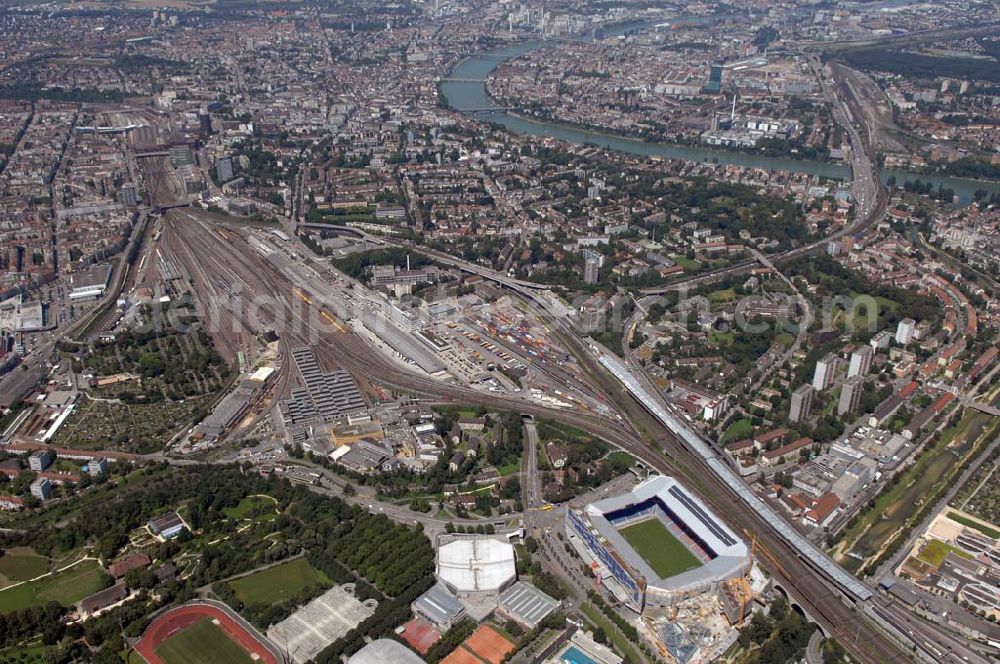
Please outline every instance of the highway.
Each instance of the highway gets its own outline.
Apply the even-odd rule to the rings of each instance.
[[[523,498],[523,507],[526,512],[543,504],[543,497],[539,474],[538,461],[538,452],[539,438],[534,419],[530,417],[525,417],[523,427],[525,451],[523,458],[521,478]]]

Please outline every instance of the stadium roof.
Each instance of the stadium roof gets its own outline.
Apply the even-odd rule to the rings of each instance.
[[[724,481],[739,497],[744,504],[753,510],[779,533],[783,539],[795,547],[800,554],[831,577],[845,591],[864,600],[872,596],[871,589],[833,561],[813,543],[799,532],[772,508],[758,497],[742,479],[731,468],[728,461],[719,457],[711,447],[689,427],[665,409],[658,400],[651,395],[618,357],[606,352],[598,359],[650,413],[699,456],[717,477]]]
[[[516,575],[513,546],[509,542],[490,537],[457,539],[438,548],[437,577],[458,592],[499,591]]]
[[[673,477],[657,476],[642,483],[628,493],[594,502],[586,506],[585,510],[591,524],[618,554],[646,578],[648,585],[670,591],[678,591],[713,580],[718,580],[738,575],[749,561],[748,547],[718,519],[708,509],[700,500],[688,492]],[[633,548],[607,519],[605,515],[655,497],[665,505],[713,551],[715,557],[696,568],[668,578],[661,578]]]
[[[393,664],[425,664],[423,659],[400,643],[390,639],[379,639],[370,643],[349,658],[348,664],[385,664],[389,662]]]

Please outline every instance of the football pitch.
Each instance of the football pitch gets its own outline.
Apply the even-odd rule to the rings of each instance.
[[[700,566],[700,561],[658,520],[654,518],[622,528],[619,532],[622,536],[660,578],[668,578]]]
[[[255,660],[209,618],[205,618],[167,639],[155,649],[156,654],[167,664],[253,664]]]
[[[325,574],[313,568],[305,558],[300,558],[229,582],[230,586],[242,602],[249,606],[263,605],[267,606],[296,597],[301,592],[306,589],[314,589],[318,587],[329,587],[331,583]]]

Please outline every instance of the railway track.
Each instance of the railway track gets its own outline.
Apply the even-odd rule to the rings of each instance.
[[[399,390],[453,401],[515,411],[560,422],[598,436],[626,451],[660,473],[684,476],[692,489],[735,529],[757,535],[770,560],[764,564],[783,586],[789,588],[802,607],[860,661],[878,663],[904,661],[911,659],[839,594],[829,589],[828,581],[775,533],[770,525],[744,506],[726,484],[716,478],[700,457],[690,451],[630,396],[580,347],[580,339],[564,333],[562,337],[603,392],[627,414],[630,424],[594,414],[555,409],[529,401],[481,392],[441,382],[409,371],[388,359],[328,315],[315,317],[302,310],[311,306],[295,297],[291,282],[253,250],[236,232],[226,239],[211,231],[211,225],[189,210],[168,218],[167,227],[188,223],[202,232],[176,227],[176,241],[186,243],[189,260],[201,262],[191,276],[205,282],[224,275],[229,269],[253,292],[277,294],[259,307],[261,314],[285,323],[284,346],[309,345],[325,367],[340,366],[359,376]]]

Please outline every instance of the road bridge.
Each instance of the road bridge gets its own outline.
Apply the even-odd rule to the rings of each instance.
[[[360,239],[368,239],[363,231],[351,227],[319,222],[300,222],[296,226],[319,230],[328,231],[338,235],[351,235]]]
[[[976,410],[983,413],[991,415],[996,417],[1000,417],[1000,408],[987,404],[969,399],[969,401],[962,402],[965,406]]]
[[[500,112],[505,112],[517,110],[517,107],[490,107],[486,108],[481,108],[463,109],[458,112],[464,114],[494,114]]]

